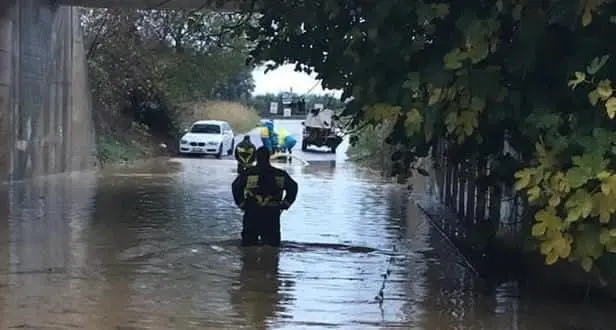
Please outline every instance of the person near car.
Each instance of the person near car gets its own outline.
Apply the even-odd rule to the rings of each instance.
[[[241,237],[241,246],[249,246],[263,244],[274,246],[280,246],[281,241],[280,220],[281,212],[287,209],[295,202],[298,191],[298,183],[285,171],[272,166],[270,162],[270,151],[264,147],[259,147],[256,152],[256,165],[248,168],[243,172],[239,174],[232,184],[232,192],[235,204],[244,212]]]
[[[242,141],[236,146],[235,151],[235,157],[237,161],[237,173],[241,173],[249,167],[253,165],[256,159],[256,147],[251,141],[249,135],[245,135]]]

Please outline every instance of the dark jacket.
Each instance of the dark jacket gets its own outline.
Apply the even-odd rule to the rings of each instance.
[[[286,171],[274,167],[270,165],[264,166],[257,165],[253,167],[249,167],[246,171],[239,174],[232,184],[232,191],[235,203],[243,210],[249,210],[264,207],[269,208],[273,207],[286,209],[294,203],[298,192],[298,185],[296,181],[292,179]]]
[[[250,165],[255,162],[256,154],[256,149],[255,145],[248,140],[243,140],[235,147],[235,157],[238,162],[243,165]]]

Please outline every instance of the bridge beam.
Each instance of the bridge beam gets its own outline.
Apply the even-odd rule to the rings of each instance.
[[[144,9],[154,9],[158,8],[173,9],[192,9],[203,8],[226,11],[226,10],[233,11],[238,10],[241,1],[227,0],[55,0],[58,4],[63,5],[96,8],[121,8]]]

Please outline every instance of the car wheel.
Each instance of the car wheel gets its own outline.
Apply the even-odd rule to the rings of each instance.
[[[222,158],[223,150],[223,145],[222,142],[219,146],[218,151],[215,157],[218,159],[221,159]]]
[[[228,148],[227,155],[227,156],[231,156],[233,154],[234,146],[234,139],[232,139],[231,144],[231,146],[229,150]]]

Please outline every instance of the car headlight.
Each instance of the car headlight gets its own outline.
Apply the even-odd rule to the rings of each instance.
[[[219,144],[219,142],[211,141],[210,142],[209,140],[208,145],[215,145]]]
[[[182,144],[186,144],[189,142],[185,140],[181,140],[180,143]]]

